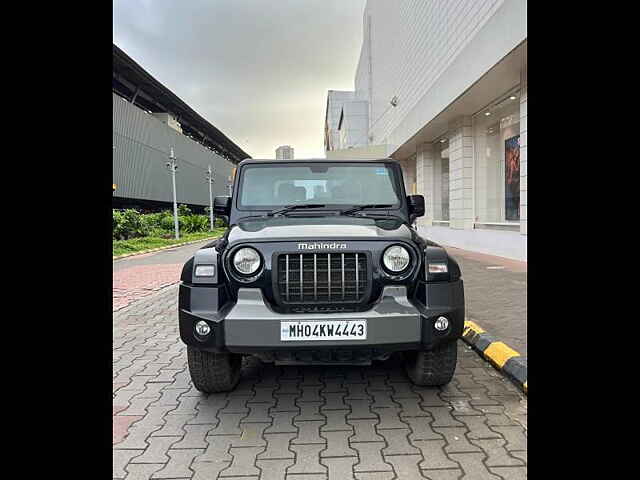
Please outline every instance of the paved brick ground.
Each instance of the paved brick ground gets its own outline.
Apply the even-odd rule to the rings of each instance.
[[[113,478],[123,479],[208,479],[364,480],[409,479],[526,479],[527,445],[527,401],[512,384],[460,341],[456,376],[446,388],[419,388],[411,385],[403,372],[398,358],[366,367],[276,367],[245,360],[240,386],[232,393],[205,396],[194,389],[187,370],[185,347],[179,340],[175,315],[177,286],[171,286],[114,313],[113,422]]]
[[[208,239],[189,245],[120,259],[113,262],[113,311],[116,311],[141,299],[164,287],[178,282],[183,265],[196,251],[212,239]]]
[[[178,282],[183,264],[157,264],[155,265],[138,265],[113,272],[113,311],[116,311],[164,287]]]

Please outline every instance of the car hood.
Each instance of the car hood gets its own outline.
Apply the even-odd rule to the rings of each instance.
[[[416,233],[403,220],[393,217],[375,218],[347,216],[299,217],[289,216],[287,217],[264,217],[245,219],[230,227],[227,239],[230,244],[247,241],[289,241],[294,240],[309,241],[334,239],[353,240],[379,240],[390,239],[410,241]]]

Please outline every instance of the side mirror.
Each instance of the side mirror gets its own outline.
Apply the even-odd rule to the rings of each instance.
[[[231,196],[216,196],[214,199],[214,204],[213,209],[215,214],[219,216],[229,216],[231,208]]]
[[[425,215],[425,201],[423,195],[408,195],[407,198],[410,216],[414,218],[420,217]]]

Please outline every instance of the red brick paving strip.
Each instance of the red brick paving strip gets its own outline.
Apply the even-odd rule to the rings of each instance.
[[[164,287],[178,282],[183,264],[161,264],[159,265],[141,265],[135,266],[114,272],[113,277],[113,311],[116,311]]]

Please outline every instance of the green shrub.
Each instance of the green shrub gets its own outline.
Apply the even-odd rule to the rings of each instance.
[[[124,240],[131,238],[140,237],[148,235],[150,229],[142,218],[143,217],[140,213],[133,209],[127,209],[123,211],[113,210],[113,238]]]
[[[185,233],[191,233],[204,232],[209,229],[209,220],[206,216],[202,215],[189,215],[180,218],[181,225],[180,226],[181,230]]]
[[[125,210],[112,210],[113,218],[113,240],[126,240],[134,238],[148,236],[162,238],[173,238],[174,234],[174,223],[173,212],[170,210],[165,210],[157,213],[141,214],[137,211],[133,209]],[[187,213],[179,215],[179,228],[181,233],[199,233],[209,231],[209,216]],[[216,219],[216,226],[224,226],[223,219]],[[182,213],[190,212],[187,206],[181,205]]]
[[[159,220],[159,228],[165,231],[170,232],[174,231],[174,221],[173,214],[169,211],[162,211]]]
[[[162,217],[162,213],[152,213],[143,215],[142,216],[141,220],[148,230],[157,230],[162,228],[161,221]]]
[[[217,227],[225,227],[227,226],[227,222],[225,218],[221,217],[216,217],[214,222],[214,226]]]
[[[122,218],[123,216],[122,212],[118,210],[112,210],[112,231],[113,239],[119,239],[119,236],[121,229]]]
[[[187,216],[192,214],[191,209],[186,205],[183,204],[178,206],[178,215],[179,217],[183,216]]]

